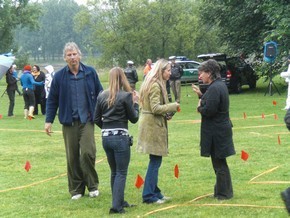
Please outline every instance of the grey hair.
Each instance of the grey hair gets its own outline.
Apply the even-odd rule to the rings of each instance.
[[[76,50],[80,57],[82,56],[82,54],[78,46],[75,42],[69,42],[65,44],[63,51],[63,56],[65,59],[66,53],[67,51]]]
[[[219,78],[221,78],[220,72],[221,70],[219,63],[215,60],[213,59],[209,59],[209,60],[202,62],[200,66],[198,67],[198,71],[203,71],[210,74],[211,81],[212,79],[213,81]]]

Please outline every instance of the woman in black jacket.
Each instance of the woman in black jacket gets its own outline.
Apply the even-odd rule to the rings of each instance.
[[[17,88],[17,80],[13,75],[13,66],[11,66],[8,71],[7,70],[6,77],[7,89],[6,89],[9,99],[8,117],[13,117],[14,115],[13,110],[14,112],[15,98],[15,92]]]
[[[216,176],[216,183],[214,189],[214,197],[220,200],[229,199],[233,197],[233,190],[229,167],[225,158],[236,153],[235,152],[232,135],[232,125],[229,116],[229,98],[228,89],[224,82],[221,80],[220,73],[220,66],[214,59],[210,59],[201,64],[198,69],[204,84],[209,84],[207,91],[201,96],[201,92],[197,87],[193,85],[193,89],[201,98],[199,101],[197,109],[202,118],[201,123],[201,139],[200,143],[201,149],[201,156],[211,157],[212,163]]]
[[[98,96],[94,120],[95,124],[102,129],[102,139],[103,147],[106,153],[108,162],[111,170],[112,207],[109,212],[110,214],[115,213],[125,213],[124,207],[131,207],[124,199],[124,192],[128,168],[131,154],[130,147],[132,144],[132,139],[129,135],[128,128],[128,121],[135,123],[138,121],[139,113],[139,107],[138,103],[139,97],[137,92],[132,92],[128,81],[122,69],[118,67],[110,69],[109,76],[109,88],[103,92]]]

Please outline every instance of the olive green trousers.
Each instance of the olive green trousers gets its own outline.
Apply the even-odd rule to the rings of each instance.
[[[98,189],[99,180],[98,175],[95,168],[96,154],[96,148],[94,134],[94,124],[89,122],[85,124],[80,123],[80,121],[75,121],[72,126],[63,125],[62,129],[65,146],[67,163],[67,167],[68,185],[71,196],[78,194],[84,195],[86,186],[89,191],[93,191]]]

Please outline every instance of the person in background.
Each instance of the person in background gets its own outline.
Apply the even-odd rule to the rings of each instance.
[[[151,71],[147,75],[140,89],[140,103],[141,113],[139,121],[139,128],[138,137],[137,152],[144,153],[149,155],[149,160],[142,197],[144,203],[154,203],[161,204],[170,199],[169,197],[164,196],[158,186],[158,174],[162,161],[162,157],[168,155],[168,131],[167,120],[171,118],[178,109],[179,105],[177,102],[172,103],[168,103],[168,98],[166,88],[166,82],[169,78],[171,73],[171,67],[169,62],[164,59],[159,59],[156,63]]]
[[[52,81],[47,101],[46,108],[45,130],[47,135],[51,136],[53,123],[58,110],[58,115],[59,121],[62,125],[62,129],[66,153],[67,164],[68,186],[72,200],[77,200],[84,196],[86,187],[89,192],[89,197],[93,198],[99,196],[98,184],[99,186],[99,179],[95,168],[96,154],[96,147],[94,133],[94,127],[93,116],[98,95],[103,89],[95,69],[89,66],[85,65],[80,61],[82,54],[77,44],[73,42],[69,42],[65,44],[63,51],[63,57],[67,65],[57,72],[55,74]]]
[[[166,81],[166,88],[169,102],[172,102],[172,98],[170,88],[170,81],[168,81],[170,80]]]
[[[51,85],[51,83],[55,73],[54,70],[53,66],[51,65],[49,65],[45,67],[45,69],[47,72],[45,75],[45,84],[44,88],[45,86],[46,100],[48,97]]]
[[[284,191],[283,190],[280,194],[283,201],[285,205],[286,209],[288,213],[289,216],[290,214],[290,187],[286,188]],[[284,117],[284,121],[286,125],[286,127],[290,132],[290,109],[288,109]]]
[[[18,83],[19,80],[18,76],[17,67],[14,63],[12,66],[13,70],[13,75],[16,79]],[[16,92],[20,95],[18,96],[22,96],[22,92],[20,91],[17,83],[16,84]]]
[[[41,107],[41,111],[42,115],[45,115],[46,100],[45,95],[46,97],[45,90],[44,86],[36,86],[34,90],[35,98],[34,115],[38,115],[38,105],[39,103]],[[41,82],[45,83],[45,75],[41,70],[40,72],[40,68],[38,65],[34,65],[32,69],[32,74],[36,82]]]
[[[124,200],[124,193],[129,163],[131,154],[130,147],[132,145],[131,138],[128,131],[128,121],[135,123],[138,121],[139,113],[138,99],[139,99],[137,91],[132,91],[124,73],[122,69],[118,67],[110,69],[109,76],[109,88],[103,92],[98,97],[94,121],[96,125],[102,129],[102,139],[103,145],[111,171],[111,181],[112,203],[112,207],[109,212],[110,214],[117,213],[125,213],[124,207],[128,207],[133,206]]]
[[[220,72],[220,66],[215,60],[210,59],[200,64],[198,70],[204,84],[209,84],[207,91],[202,95],[198,87],[194,85],[192,86],[193,90],[200,98],[197,106],[197,110],[201,115],[201,137],[200,142],[201,152],[201,156],[207,157],[211,157],[212,164],[216,177],[216,182],[214,188],[214,197],[220,200],[225,200],[233,197],[233,190],[230,172],[226,158],[231,155],[235,155],[235,152],[232,135],[232,124],[229,115],[229,95],[227,87],[221,79]]]
[[[15,92],[17,88],[17,79],[13,76],[13,72],[14,70],[13,66],[11,66],[6,73],[6,80],[7,86],[6,90],[9,98],[9,100],[8,117],[14,117],[14,113],[15,97]]]
[[[20,79],[21,84],[23,88],[23,96],[25,104],[24,109],[24,116],[25,120],[27,118],[31,119],[34,118],[33,112],[34,113],[35,100],[34,89],[34,85],[38,86],[42,86],[45,84],[42,82],[36,82],[31,74],[31,67],[30,65],[26,65],[25,67],[24,65],[23,73]]]
[[[171,62],[171,69],[170,84],[173,94],[177,103],[180,103],[181,89],[181,78],[183,74],[183,70],[182,67],[177,64],[176,63],[176,56],[170,56],[169,59]]]
[[[144,73],[144,79],[145,77],[152,68],[152,60],[151,59],[147,59],[145,67],[143,71]]]
[[[134,63],[134,62],[129,60],[128,62],[127,60],[127,67],[124,72],[125,72],[125,74],[127,78],[132,89],[132,90],[136,90],[136,84],[138,81],[138,75],[136,70],[134,66],[133,67]]]
[[[290,56],[289,54],[288,59],[287,63],[288,63],[287,71],[280,73],[280,76],[285,79],[285,82],[288,83],[288,89],[286,101],[286,105],[284,109],[284,110],[288,110],[290,107]]]

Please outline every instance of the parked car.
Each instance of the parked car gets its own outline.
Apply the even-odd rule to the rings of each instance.
[[[176,56],[176,61],[180,61],[189,60],[186,56]]]
[[[206,54],[198,55],[197,57],[203,61],[210,59],[214,59],[220,64],[221,70],[221,77],[222,79],[226,84],[230,92],[239,93],[242,91],[242,86],[245,85],[249,85],[249,88],[252,89],[256,88],[256,84],[258,77],[253,68],[247,63],[242,59],[239,57],[227,57],[227,55],[222,53],[216,53],[212,54]],[[203,83],[199,76],[198,80],[200,89],[203,93],[205,92],[208,86],[209,85],[203,84]]]
[[[183,76],[181,78],[181,82],[183,83],[187,83],[198,82],[198,76],[199,78],[198,72],[198,68],[200,64],[199,62],[191,60],[180,60],[176,59],[176,63],[180,65],[183,69]]]

